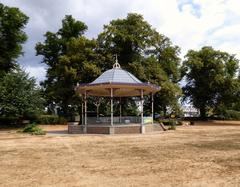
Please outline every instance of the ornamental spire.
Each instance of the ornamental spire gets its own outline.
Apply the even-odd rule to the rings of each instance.
[[[120,64],[118,62],[117,53],[115,56],[115,63],[113,65],[114,70],[116,68],[121,68]]]

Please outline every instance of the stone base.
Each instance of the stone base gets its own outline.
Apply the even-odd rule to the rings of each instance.
[[[163,130],[159,124],[147,124],[143,126],[142,126],[139,124],[131,124],[125,125],[127,124],[121,125],[114,125],[114,126],[98,124],[99,125],[88,125],[87,128],[87,134],[141,134],[157,131],[163,131]],[[73,134],[84,134],[84,126],[82,125],[68,125],[68,133]]]
[[[68,133],[71,134],[84,134],[84,126],[80,125],[68,125]]]

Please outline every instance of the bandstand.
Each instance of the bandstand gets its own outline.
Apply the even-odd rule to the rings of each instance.
[[[112,69],[106,71],[97,78],[97,79],[90,83],[83,84],[77,85],[75,91],[83,97],[82,109],[82,123],[79,125],[68,125],[68,133],[77,133],[100,134],[119,134],[140,133],[144,133],[154,131],[162,130],[158,124],[154,124],[153,117],[153,110],[154,102],[153,98],[154,94],[160,90],[159,86],[149,83],[144,83],[127,71],[122,69],[116,59],[116,63],[114,64]],[[111,115],[107,117],[102,116],[92,117],[88,117],[87,106],[88,96],[101,97],[106,97],[110,98],[110,111]],[[140,116],[122,116],[122,111],[121,98],[125,97],[130,97],[139,98],[139,104]],[[144,95],[151,95],[151,116],[144,116],[143,106],[144,100]],[[113,106],[115,98],[118,98],[120,103],[118,116],[114,115]]]

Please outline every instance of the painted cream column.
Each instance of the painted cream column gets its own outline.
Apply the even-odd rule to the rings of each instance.
[[[154,95],[155,94],[151,93],[151,111],[152,115],[151,113],[152,117],[152,123],[153,125],[154,115]]]
[[[83,126],[84,124],[84,102],[82,100],[82,102],[81,105],[82,103],[81,110],[81,116],[82,120],[81,118],[82,124]]]
[[[122,105],[121,98],[120,96],[119,104],[120,104],[119,108],[120,112],[120,116],[119,117],[120,119],[119,120],[120,124],[122,122],[121,117],[122,119]]]
[[[85,110],[84,111],[85,115],[84,120],[85,118],[84,122],[85,120],[84,125],[84,133],[87,133],[87,91],[85,91],[84,98],[84,106]]]
[[[141,90],[141,132],[142,134],[145,133],[144,121],[143,116],[143,111],[144,113],[143,108],[143,100],[144,102],[143,98],[144,100],[143,95],[143,90]]]
[[[113,126],[113,88],[111,88],[110,92],[111,90],[111,126]]]

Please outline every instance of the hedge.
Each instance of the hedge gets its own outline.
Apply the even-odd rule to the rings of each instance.
[[[67,120],[63,117],[60,117],[56,115],[41,115],[36,121],[36,123],[41,124],[67,124]]]

